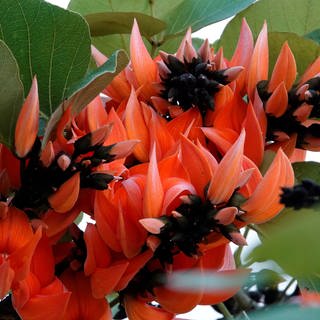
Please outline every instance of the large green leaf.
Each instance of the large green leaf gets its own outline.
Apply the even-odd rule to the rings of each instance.
[[[312,307],[306,307],[304,308],[298,305],[282,304],[284,305],[272,306],[266,310],[263,310],[250,313],[245,316],[240,316],[235,319],[238,320],[244,320],[248,319],[253,320],[312,320],[318,320],[320,317],[320,308]]]
[[[320,251],[317,249],[320,244],[319,234],[320,218],[320,213],[319,208],[315,207],[310,209],[295,210],[290,208],[283,210],[278,217],[263,225],[263,230],[266,237],[262,240],[262,244],[255,248],[251,254],[257,261],[264,261],[270,259],[275,261],[288,273],[294,276],[303,278],[314,274],[320,272]]]
[[[136,19],[139,25],[140,30],[142,35],[148,38],[160,32],[165,29],[166,25],[163,21],[144,14],[132,12],[104,12],[91,14],[86,15],[85,18],[90,28],[91,36],[102,36],[110,34],[130,34],[132,27],[134,19]]]
[[[269,45],[270,73],[275,63],[281,48],[284,42],[287,41],[294,55],[297,65],[297,70],[299,75],[302,75],[307,68],[320,54],[320,48],[319,44],[310,39],[307,39],[297,35],[298,34],[283,32],[270,32],[268,35]]]
[[[320,163],[311,161],[309,162],[297,162],[293,164],[293,168],[295,173],[295,177],[298,183],[300,183],[302,179],[311,179],[317,183],[320,184]]]
[[[168,26],[166,33],[170,35],[173,34],[183,33],[190,25],[193,31],[196,31],[204,27],[227,18],[241,11],[254,2],[254,0],[184,0],[177,7],[170,11],[166,21],[172,22]]]
[[[117,1],[115,0],[106,1],[102,0],[71,0],[68,8],[76,11],[84,15],[106,12],[119,12],[136,13],[142,34],[146,34],[146,30],[139,20],[139,13],[151,16],[165,22],[167,26],[166,30],[154,36],[150,39],[153,44],[153,52],[156,54],[161,47],[161,51],[169,46],[171,52],[174,47],[175,51],[181,39],[181,35],[191,26],[193,31],[199,30],[200,28],[221,20],[234,14],[245,8],[255,0],[178,0],[174,1],[168,0],[155,1],[141,0],[134,1],[130,0]],[[114,50],[114,46],[128,50],[129,37],[124,35],[114,35],[92,40],[95,46],[107,55]],[[149,24],[146,24],[148,30],[154,27]],[[165,44],[170,41],[169,45]]]
[[[78,12],[84,16],[91,14],[107,12],[118,12],[137,13],[137,18],[139,14],[148,15],[168,23],[168,13],[181,3],[184,0],[177,0],[173,2],[168,0],[155,1],[143,0],[120,0],[122,1],[114,0],[89,0],[91,1],[83,0],[71,0],[69,4],[68,9]],[[101,51],[107,55],[109,55],[117,49],[121,48],[129,52],[129,44],[130,36],[127,34],[113,34],[113,35],[94,37],[91,42]],[[138,17],[138,21],[142,34],[148,34],[148,30],[144,30],[142,23]],[[154,37],[154,41],[160,41],[160,37]],[[146,43],[148,49],[151,49],[150,43]],[[177,46],[173,44],[173,48]],[[175,41],[178,42],[179,38]]]
[[[13,54],[4,42],[0,40],[0,114],[1,112],[0,121],[0,143],[5,143],[8,147],[12,147],[14,139],[14,134],[17,118],[23,102],[23,94],[24,92],[22,83],[19,76],[19,68]]]
[[[21,78],[25,89],[25,94],[27,94],[30,88],[32,79],[35,74],[37,75],[39,89],[40,107],[43,114],[49,116],[65,97],[68,87],[76,81],[82,78],[87,70],[90,59],[90,39],[88,26],[81,16],[47,3],[42,0],[0,0],[0,36],[7,44],[16,58],[19,65]]]
[[[120,71],[124,69],[128,62],[128,56],[122,51],[117,51],[102,65],[89,73],[82,79],[71,87],[69,89],[66,95],[69,98],[62,104],[56,110],[51,117],[46,129],[43,141],[44,146],[47,142],[54,130],[63,113],[66,106],[72,105],[72,110],[74,114],[78,113],[104,89],[114,78]]]
[[[236,45],[242,20],[245,17],[255,37],[257,36],[260,31],[264,21],[267,21],[269,31],[276,32],[290,32],[302,36],[318,28],[320,24],[320,8],[318,0],[310,0],[306,1],[296,0],[260,0],[245,10],[236,15],[236,17],[232,19],[225,29],[221,37],[220,45],[224,47],[224,51],[229,58],[232,54]]]

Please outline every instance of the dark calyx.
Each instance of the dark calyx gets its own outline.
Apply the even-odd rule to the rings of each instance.
[[[208,109],[213,110],[214,108],[214,102],[213,95],[219,91],[220,87],[229,83],[226,76],[223,75],[224,70],[217,71],[212,69],[210,64],[202,61],[201,57],[193,58],[191,62],[184,61],[184,63],[177,59],[177,58],[169,54],[166,65],[171,71],[166,78],[162,79],[162,83],[165,89],[162,92],[162,96],[171,103],[181,106],[184,111],[194,106],[198,106],[202,114],[205,114]]]
[[[292,207],[295,209],[307,208],[320,201],[320,186],[311,180],[306,179],[301,181],[301,184],[296,185],[291,188],[282,188],[282,192],[283,192],[280,196],[280,203],[284,204],[287,207]]]

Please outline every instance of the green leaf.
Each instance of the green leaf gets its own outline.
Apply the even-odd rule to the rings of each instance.
[[[270,62],[269,66],[270,75],[277,58],[281,48],[284,42],[287,41],[294,55],[296,61],[298,74],[302,75],[307,68],[320,54],[320,46],[315,42],[309,39],[304,38],[293,33],[281,32],[271,32],[268,34],[269,46],[269,56]]]
[[[236,17],[231,20],[225,29],[221,37],[220,45],[223,46],[226,56],[231,57],[237,43],[240,28],[242,20],[245,17],[255,37],[257,36],[261,29],[264,21],[267,21],[268,27],[268,31],[273,32],[290,32],[302,36],[318,28],[320,24],[320,8],[318,0],[308,0],[307,2],[299,0],[261,0],[256,2],[248,8],[236,15]],[[305,53],[307,53],[308,49],[305,49]]]
[[[18,116],[23,103],[23,94],[24,92],[22,83],[19,76],[19,68],[13,54],[4,42],[0,40],[0,111],[1,115],[0,120],[0,143],[6,144],[9,148],[13,147],[15,127]]]
[[[295,173],[295,177],[297,181],[297,183],[301,183],[301,180],[306,179],[311,179],[315,182],[319,184],[320,184],[320,163],[311,161],[309,162],[297,162],[293,164],[293,168]]]
[[[258,261],[264,261],[270,259],[274,260],[283,268],[285,272],[294,276],[302,277],[309,276],[320,271],[320,252],[317,248],[320,246],[320,241],[318,233],[320,222],[320,212],[317,208],[296,210],[288,208],[280,213],[278,217],[267,224],[263,225],[264,232],[267,236],[263,240],[262,244],[257,247],[252,251],[251,256]]]
[[[68,9],[78,12],[84,16],[91,14],[107,12],[123,12],[142,14],[147,15],[165,22],[168,26],[168,23],[172,23],[172,21],[168,21],[168,13],[180,4],[184,0],[177,0],[173,2],[169,0],[154,1],[144,0],[120,0],[122,1],[114,0],[89,0],[91,1],[83,0],[72,0],[69,4]],[[91,42],[101,51],[108,56],[116,50],[121,48],[129,52],[129,46],[130,36],[126,34],[113,35],[94,37]],[[163,45],[163,35],[154,36],[154,41],[159,42]],[[171,40],[171,47],[178,47],[179,39]],[[150,50],[151,48],[150,44],[146,43],[147,48]],[[145,30],[140,30],[144,33],[145,33]],[[140,28],[140,22],[138,19],[139,26]]]
[[[130,34],[132,27],[134,19],[136,19],[138,23],[141,34],[147,38],[149,38],[154,35],[164,30],[166,26],[164,22],[160,20],[144,14],[132,12],[106,12],[102,13],[87,14],[85,18],[90,28],[91,36],[102,36],[112,34]]]
[[[37,75],[39,91],[40,107],[43,114],[49,117],[55,109],[65,97],[68,89],[71,84],[83,77],[87,70],[90,58],[90,39],[88,26],[83,18],[78,14],[64,10],[41,0],[0,0],[0,36],[7,44],[13,53],[17,60],[20,70],[21,79],[24,85],[26,95],[30,88],[33,76]]]
[[[175,34],[184,33],[188,27],[192,27],[192,31],[196,31],[204,27],[227,18],[241,11],[255,1],[252,0],[185,0],[170,12],[166,21],[172,22],[168,26],[166,33],[170,35]]]
[[[273,306],[265,310],[258,311],[249,313],[248,316],[240,316],[235,319],[240,320],[244,320],[249,318],[251,320],[303,320],[301,319],[310,320],[318,320],[320,317],[320,308],[310,307],[303,308],[298,305],[291,304],[293,305],[285,304],[287,305],[283,305]]]
[[[43,140],[43,145],[47,145],[46,144],[62,115],[64,111],[65,106],[72,105],[73,113],[77,114],[105,88],[114,78],[120,71],[124,69],[128,62],[128,58],[124,51],[117,51],[102,65],[98,68],[88,73],[85,78],[81,79],[78,83],[74,84],[67,92],[68,99],[59,107],[51,117],[46,129],[46,131]]]
[[[180,41],[180,37],[191,25],[193,32],[203,27],[231,16],[245,8],[255,0],[178,0],[174,1],[168,0],[155,1],[143,0],[124,0],[120,1],[112,0],[107,1],[99,0],[71,0],[68,8],[84,15],[94,14],[104,12],[127,12],[131,14],[135,13],[139,19],[139,13],[156,18],[166,23],[167,27],[164,31],[153,36],[154,52],[157,53],[160,48],[162,50],[169,46],[171,52],[175,51]],[[128,51],[129,45],[129,37],[122,35],[114,35],[92,40],[95,46],[107,55],[114,51],[115,47],[124,49]],[[138,21],[142,34],[147,35],[146,30],[139,20]],[[171,45],[166,46],[167,41]]]

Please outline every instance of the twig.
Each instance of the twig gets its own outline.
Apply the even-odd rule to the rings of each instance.
[[[217,307],[222,314],[226,320],[234,320],[234,318],[227,308],[226,307],[224,303],[220,303],[216,304]]]

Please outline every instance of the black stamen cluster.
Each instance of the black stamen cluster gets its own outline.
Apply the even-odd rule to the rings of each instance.
[[[306,82],[309,86],[308,90],[311,95],[305,99],[301,99],[297,93],[297,87],[293,87],[288,93],[288,104],[286,112],[278,118],[270,114],[267,114],[268,124],[267,128],[266,141],[268,143],[275,141],[277,141],[277,132],[283,132],[289,135],[296,133],[297,137],[296,148],[308,149],[307,138],[313,137],[318,139],[320,136],[320,124],[314,124],[308,127],[301,124],[294,114],[297,109],[303,104],[306,103],[313,107],[309,118],[320,118],[320,77],[315,77]],[[258,92],[261,99],[265,105],[271,94],[268,90],[268,81],[261,81],[257,86]]]
[[[184,61],[184,63],[177,59],[177,58],[169,54],[166,64],[170,71],[165,78],[162,79],[162,83],[165,89],[162,92],[162,96],[171,103],[181,106],[184,111],[196,105],[200,110],[202,114],[205,114],[208,109],[214,110],[214,101],[213,97],[215,93],[219,91],[220,87],[228,83],[227,77],[223,75],[224,70],[212,70],[211,65],[206,61],[202,61],[201,57],[193,58],[191,62]]]
[[[301,181],[301,184],[296,185],[291,188],[282,188],[282,192],[283,192],[280,196],[280,203],[284,204],[287,207],[292,207],[297,210],[297,209],[306,208],[311,206],[320,201],[320,185],[316,184],[314,181],[306,179]]]
[[[69,155],[65,154],[70,160],[70,164],[64,171],[59,165],[58,158],[65,153],[62,152],[56,155],[49,167],[45,167],[40,159],[41,147],[41,142],[37,138],[33,148],[26,158],[20,160],[21,187],[16,192],[12,202],[16,207],[23,210],[32,218],[38,217],[50,208],[48,201],[48,197],[52,194],[65,182],[72,177],[75,173],[80,172],[80,188],[90,188],[99,190],[103,190],[107,188],[109,183],[115,178],[111,175],[104,173],[95,172],[94,169],[101,164],[112,161],[114,156],[110,154],[112,146],[105,146],[98,144],[93,146],[90,144],[91,140],[91,134],[89,133],[75,142],[73,154]]]
[[[199,255],[199,245],[210,233],[215,232],[219,233],[231,240],[229,233],[238,230],[233,224],[227,225],[222,225],[216,220],[214,218],[219,209],[213,205],[209,200],[203,201],[198,195],[189,195],[189,197],[191,204],[182,203],[176,210],[182,216],[164,216],[161,218],[165,224],[161,229],[161,233],[157,235],[161,241],[161,242],[155,252],[155,258],[158,258],[161,263],[173,264],[173,256],[181,252],[190,257]]]

